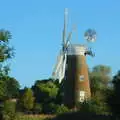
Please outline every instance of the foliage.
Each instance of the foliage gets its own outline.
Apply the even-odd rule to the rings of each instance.
[[[101,84],[101,76],[97,73],[92,72],[90,75],[90,82],[91,92],[92,96],[98,95],[97,94],[97,92],[101,90],[102,85]]]
[[[0,32],[0,100],[4,100],[15,97],[18,95],[19,83],[13,78],[8,76],[8,74],[10,70],[9,64],[8,66],[6,63],[6,61],[14,56],[14,50],[12,46],[11,48],[9,42],[11,38],[12,37],[10,32],[6,30],[1,29]]]
[[[40,115],[34,115],[36,116],[32,115],[20,115],[19,118],[15,119],[18,120],[53,120],[51,119],[55,117],[52,115],[46,115],[42,114]]]
[[[102,65],[98,65],[93,68],[93,72],[100,73],[106,75],[110,74],[111,70],[112,69],[108,66]]]
[[[35,103],[33,110],[35,113],[42,113],[43,111],[43,105],[38,103]]]
[[[30,88],[26,88],[24,93],[23,96],[22,96],[20,101],[22,106],[23,106],[23,108],[27,110],[31,110],[33,108],[34,104],[34,99],[32,90]]]
[[[43,110],[44,108],[44,113],[51,114],[60,114],[65,113],[70,111],[66,106],[62,105],[55,104],[53,103],[48,103],[50,104],[45,104]]]
[[[8,31],[2,29],[1,31],[0,29],[0,62],[3,62],[8,59],[13,57],[14,53],[13,52],[13,48],[11,47],[9,47],[9,39],[11,39],[11,33]]]
[[[15,120],[16,116],[16,103],[12,101],[8,100],[3,103],[3,107],[2,112],[3,120]]]
[[[96,113],[105,113],[105,114],[109,112],[109,107],[107,106],[106,99],[106,94],[108,90],[110,84],[111,78],[110,74],[111,70],[109,66],[102,65],[98,65],[94,67],[93,67],[92,71],[90,73],[90,81],[91,93],[92,99],[88,102],[82,105],[85,106],[89,106],[88,109],[89,107],[91,112],[92,111]]]
[[[102,65],[98,65],[94,67],[93,68],[93,69],[90,73],[90,81],[91,93],[93,97],[97,95],[99,91],[100,94],[100,92],[103,93],[104,91],[108,86],[110,82],[111,78],[110,76],[111,70],[109,66]]]
[[[53,103],[47,103],[49,104],[44,104],[43,107],[43,113],[48,114],[55,114],[56,112],[56,108],[57,110],[58,105]]]
[[[64,78],[61,83],[57,83],[58,85],[58,93],[57,94],[55,103],[59,104],[59,105],[63,104],[64,91],[64,80],[65,82]],[[57,82],[57,81],[56,80],[56,82]]]
[[[6,93],[7,90],[5,89],[7,89],[6,86],[5,81],[4,80],[0,80],[0,100],[4,100],[6,96],[7,92]]]
[[[37,80],[39,81],[36,81],[34,86],[32,88],[34,92],[34,95],[36,99],[36,102],[41,103],[50,103],[51,101],[55,101],[58,91],[58,87],[55,82],[54,84],[54,81],[50,80],[41,80],[43,81]]]
[[[12,98],[16,98],[18,96],[19,92],[20,85],[19,85],[18,81],[14,78],[7,76],[1,76],[0,79],[0,100],[4,100]]]
[[[93,98],[90,100],[86,101],[82,103],[79,103],[78,105],[79,111],[84,112],[90,113],[101,114],[107,114],[109,113],[105,111],[108,111],[108,109],[104,102],[101,102],[99,99]]]
[[[15,78],[11,77],[6,77],[8,78],[6,82],[7,90],[7,97],[10,98],[17,98],[19,94],[19,90],[20,86],[19,83]]]
[[[67,107],[63,105],[59,105],[56,110],[56,114],[61,114],[66,113],[70,111]]]
[[[112,113],[120,117],[120,71],[118,71],[118,72],[113,78],[113,82],[112,80],[113,85],[113,89],[111,90],[109,90],[107,101],[107,102],[111,109]]]

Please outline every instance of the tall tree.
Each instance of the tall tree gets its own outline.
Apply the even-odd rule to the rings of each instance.
[[[0,62],[3,62],[8,59],[13,57],[13,48],[9,46],[9,40],[10,40],[12,36],[10,32],[6,30],[2,30],[4,29],[0,30]]]
[[[32,109],[34,105],[34,101],[33,92],[30,88],[26,88],[24,94],[23,92],[23,97],[22,95],[20,102],[21,100],[21,103],[24,109],[29,110],[31,110]]]
[[[4,100],[18,97],[19,93],[19,90],[20,86],[17,80],[14,78],[7,76],[2,76],[0,79],[0,100]]]
[[[0,100],[2,100],[14,97],[18,94],[19,86],[19,85],[18,81],[14,78],[10,77],[9,74],[10,68],[8,64],[8,60],[12,58],[14,55],[14,51],[13,47],[10,47],[10,40],[12,37],[11,33],[9,31],[1,29],[0,32]]]
[[[94,67],[93,67],[92,71],[90,73],[90,80],[91,94],[92,98],[89,105],[91,105],[96,112],[107,113],[109,113],[109,109],[106,102],[106,93],[108,92],[109,84],[111,81],[111,74],[110,76],[111,70],[109,66],[102,65],[98,65]]]
[[[109,91],[107,100],[108,104],[110,107],[113,114],[120,118],[120,71],[118,71],[118,73],[114,76],[112,81],[113,85],[113,90],[111,90]]]
[[[36,102],[41,103],[39,102],[43,103],[50,102],[54,102],[56,98],[58,91],[58,86],[55,82],[50,79],[46,80],[39,80],[35,82],[35,85],[31,88],[33,89],[36,100]]]
[[[90,83],[92,96],[94,96],[98,95],[99,97],[99,93],[102,92],[102,94],[107,87],[108,87],[111,80],[111,75],[110,77],[111,71],[111,70],[109,66],[102,65],[98,65],[94,67],[93,67],[92,71],[90,73]]]

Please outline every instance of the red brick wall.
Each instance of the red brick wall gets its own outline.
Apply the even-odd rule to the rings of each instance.
[[[88,73],[88,67],[86,63],[86,57],[82,55],[70,55],[68,56],[67,57],[67,66],[66,77],[64,89],[65,90],[64,93],[64,104],[66,105],[70,108],[75,107],[75,105],[78,101],[79,103],[79,95],[80,91],[84,91],[86,92],[85,95],[86,99],[90,98],[91,94],[90,91],[90,87]],[[84,75],[84,81],[80,81],[80,75]]]

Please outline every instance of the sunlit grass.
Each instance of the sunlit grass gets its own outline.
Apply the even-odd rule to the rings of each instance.
[[[42,114],[40,115],[23,115],[19,116],[18,120],[48,120],[56,116],[54,115],[46,115]]]

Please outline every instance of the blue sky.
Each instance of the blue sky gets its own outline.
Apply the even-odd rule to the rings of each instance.
[[[92,28],[96,30],[97,34],[97,39],[96,43],[89,45],[92,46],[96,55],[95,58],[87,57],[87,62],[90,68],[98,64],[102,64],[110,66],[112,70],[112,74],[115,74],[120,68],[120,55],[119,51],[120,43],[120,0],[0,0],[0,27],[11,31],[13,37],[11,41],[11,45],[15,47],[15,58],[10,61],[11,65],[11,76],[15,77],[18,80],[22,87],[26,86],[30,86],[34,84],[35,80],[41,79],[45,79],[51,77],[52,70],[55,63],[58,52],[61,47],[62,33],[63,26],[64,8],[68,7],[69,11],[69,21],[68,32],[71,28],[74,23],[77,27],[77,30],[73,34],[72,43],[86,43],[83,37],[84,33],[88,28]]]

